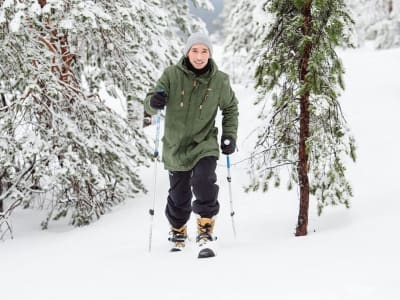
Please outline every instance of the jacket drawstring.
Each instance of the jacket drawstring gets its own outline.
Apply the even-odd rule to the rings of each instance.
[[[182,89],[181,94],[181,98],[180,107],[183,108],[183,107],[184,103],[183,105],[184,95],[184,89]]]
[[[209,88],[211,80],[209,80],[207,84],[206,92],[202,99],[202,100],[199,106],[199,110],[202,110],[203,106],[203,105],[206,101],[208,99],[209,93],[212,89]],[[184,106],[184,100],[185,92],[183,88],[182,88],[182,89],[181,92],[180,107],[183,108]],[[198,81],[194,80],[193,83],[193,88],[194,90],[197,86],[198,88]],[[184,79],[182,77],[182,82]],[[183,81],[182,84],[182,86],[183,87]]]
[[[210,82],[209,80],[209,83],[207,85],[206,92],[201,102],[199,107],[200,111],[202,110],[203,106],[203,105],[208,98],[209,95],[209,91],[213,90],[209,88]]]

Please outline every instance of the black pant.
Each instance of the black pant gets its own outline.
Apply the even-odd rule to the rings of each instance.
[[[202,217],[210,218],[218,214],[219,210],[218,194],[219,188],[216,183],[217,177],[215,172],[216,168],[216,157],[205,157],[198,162],[192,170],[188,171],[169,171],[170,186],[169,193],[167,200],[166,213],[167,218],[173,227],[179,228],[185,224],[189,219],[192,211]],[[196,199],[191,203],[193,193]]]

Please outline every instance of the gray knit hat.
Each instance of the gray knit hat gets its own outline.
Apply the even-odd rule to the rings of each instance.
[[[184,55],[188,56],[187,55],[192,46],[196,44],[202,44],[207,46],[209,50],[211,58],[213,50],[212,46],[211,41],[207,35],[207,34],[199,32],[196,33],[193,33],[188,39],[184,48]]]

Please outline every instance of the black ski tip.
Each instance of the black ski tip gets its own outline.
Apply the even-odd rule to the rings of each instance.
[[[182,250],[182,249],[175,247],[173,248],[172,249],[171,247],[170,252],[181,252]]]
[[[198,258],[208,258],[217,256],[215,254],[215,252],[211,249],[209,248],[205,248],[201,250],[200,251],[198,255]]]

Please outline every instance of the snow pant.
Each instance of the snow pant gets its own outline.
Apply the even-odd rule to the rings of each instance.
[[[169,171],[170,188],[165,212],[168,220],[172,227],[179,228],[186,224],[190,217],[191,211],[203,218],[211,218],[219,213],[219,209],[218,194],[219,188],[216,183],[217,177],[215,172],[216,168],[216,158],[211,156],[200,159],[193,169],[188,171]],[[195,198],[192,204],[193,193]]]

